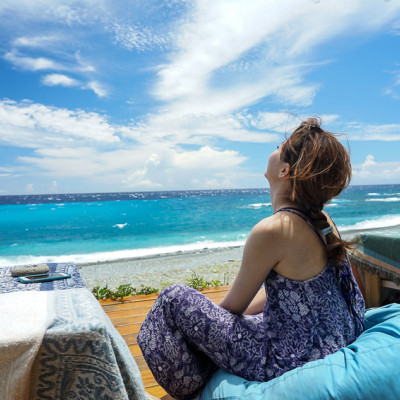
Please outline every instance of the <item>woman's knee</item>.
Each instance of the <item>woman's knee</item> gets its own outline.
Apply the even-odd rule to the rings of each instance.
[[[160,293],[159,297],[174,298],[175,298],[183,294],[189,293],[190,292],[195,291],[195,290],[183,284],[172,284],[166,288]]]

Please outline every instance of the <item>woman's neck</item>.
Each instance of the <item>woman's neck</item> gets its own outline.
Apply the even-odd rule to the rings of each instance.
[[[280,187],[271,187],[270,190],[271,204],[272,202],[273,211],[275,212],[280,209],[286,207],[293,207],[301,209],[303,208],[296,202],[290,199],[290,192],[288,191],[286,187],[278,186]]]

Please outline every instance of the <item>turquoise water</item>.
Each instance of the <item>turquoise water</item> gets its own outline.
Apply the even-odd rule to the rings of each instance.
[[[92,262],[211,247],[223,247],[243,244],[252,227],[259,221],[272,213],[269,192],[265,189],[245,189],[239,190],[90,194],[66,194],[34,196],[0,196],[0,266],[30,262],[70,261],[81,262]],[[327,206],[326,211],[332,216],[342,232],[358,231],[391,227],[397,230],[400,226],[400,185],[356,186],[349,188]]]

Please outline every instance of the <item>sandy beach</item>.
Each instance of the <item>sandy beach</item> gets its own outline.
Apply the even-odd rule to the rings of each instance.
[[[77,265],[79,271],[87,286],[90,290],[96,286],[107,287],[114,289],[122,284],[130,283],[134,288],[139,288],[143,285],[161,289],[173,283],[184,283],[195,273],[207,280],[219,280],[224,284],[231,284],[239,268],[242,256],[243,246],[225,248],[205,249],[190,252],[181,252],[131,259]]]

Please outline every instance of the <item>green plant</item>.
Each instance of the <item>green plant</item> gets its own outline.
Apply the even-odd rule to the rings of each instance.
[[[145,295],[149,294],[158,293],[159,291],[158,289],[148,286],[141,285],[141,287],[138,291],[138,289],[135,289],[135,294],[138,295]]]
[[[208,281],[204,280],[204,278],[200,276],[195,272],[193,272],[191,278],[187,279],[186,281],[188,285],[189,286],[201,292],[204,288],[209,287],[221,286],[223,284],[218,280],[214,280]]]
[[[125,297],[135,295],[139,295],[157,293],[160,291],[155,288],[148,286],[143,286],[142,284],[140,289],[133,288],[131,284],[123,284],[119,286],[113,291],[106,286],[102,288],[99,286],[93,287],[92,292],[97,300],[107,299],[111,299],[115,301],[120,301],[123,303]]]
[[[119,286],[118,286],[115,292],[112,292],[112,296],[111,299],[114,300],[120,300],[123,304],[124,300],[124,297],[131,296],[135,291],[135,289],[130,285],[132,284],[123,284]]]
[[[97,286],[92,289],[92,293],[93,293],[97,300],[106,299],[112,298],[111,297],[113,292],[109,289],[107,285],[101,289],[100,286]]]

